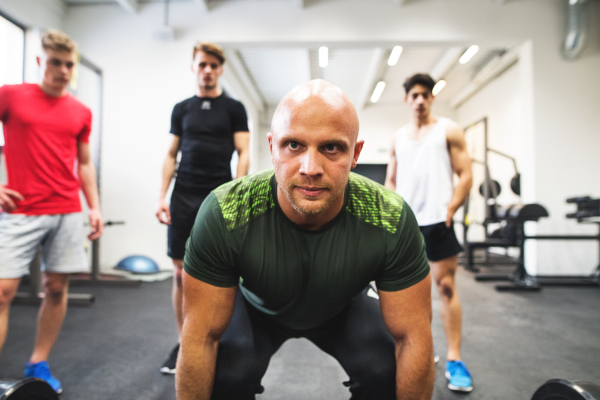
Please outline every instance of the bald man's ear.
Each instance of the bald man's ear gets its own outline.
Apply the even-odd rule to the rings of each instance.
[[[356,167],[360,153],[361,153],[364,144],[364,140],[360,140],[356,143],[354,151],[354,155],[352,164],[351,169],[353,169]]]
[[[269,145],[269,147],[271,155],[271,160],[273,163],[273,136],[271,132],[269,132],[268,134],[267,132],[267,137]]]

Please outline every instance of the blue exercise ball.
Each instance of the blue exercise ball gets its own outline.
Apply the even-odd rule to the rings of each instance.
[[[148,257],[140,255],[132,255],[120,260],[115,269],[126,271],[136,274],[149,274],[156,273],[160,272],[158,265],[153,260]]]

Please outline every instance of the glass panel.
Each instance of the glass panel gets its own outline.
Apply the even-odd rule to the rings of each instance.
[[[0,15],[0,86],[7,84],[15,84],[22,83],[23,78],[24,40],[24,33],[23,29],[4,18]],[[6,183],[6,176],[4,163],[0,158],[0,183]],[[4,144],[4,134],[0,135],[0,155],[1,149]],[[2,130],[2,125],[0,121],[0,130]]]

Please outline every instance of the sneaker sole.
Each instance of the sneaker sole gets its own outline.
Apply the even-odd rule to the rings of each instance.
[[[176,373],[176,369],[172,369],[167,367],[161,367],[160,370],[161,373],[167,375],[174,375]]]
[[[439,355],[435,354],[437,355],[434,355],[434,363],[436,364],[438,363],[440,359]]]
[[[473,390],[473,386],[467,387],[461,387],[455,386],[449,383],[448,384],[447,386],[450,390],[464,392],[469,392]],[[450,380],[450,374],[447,370],[445,373],[445,377],[449,380]]]

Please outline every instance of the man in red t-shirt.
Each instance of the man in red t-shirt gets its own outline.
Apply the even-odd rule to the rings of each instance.
[[[7,186],[0,185],[0,206],[4,212],[0,213],[0,349],[4,343],[7,333],[9,309],[22,277],[26,274],[39,246],[41,250],[45,294],[40,308],[34,350],[25,368],[25,376],[45,379],[59,394],[62,390],[60,382],[51,375],[47,362],[49,354],[59,334],[66,313],[69,273],[88,271],[83,246],[83,225],[79,192],[81,187],[89,207],[90,241],[100,238],[103,228],[96,179],[96,172],[90,156],[89,141],[91,126],[91,111],[66,90],[76,62],[76,44],[62,32],[51,30],[42,35],[43,54],[37,61],[43,72],[42,84],[7,85],[0,87],[0,120],[3,124],[5,141],[4,150],[8,180]]]

